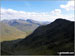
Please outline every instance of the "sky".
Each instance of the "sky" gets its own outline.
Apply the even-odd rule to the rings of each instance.
[[[39,21],[53,21],[58,18],[63,18],[69,20],[74,21],[74,9],[75,11],[74,6],[74,1],[70,1],[66,0],[68,1],[1,1],[1,9],[0,7],[1,11],[1,15],[0,16],[1,16],[1,20],[8,19],[8,20],[15,19],[26,19],[24,20],[28,19],[31,19]]]

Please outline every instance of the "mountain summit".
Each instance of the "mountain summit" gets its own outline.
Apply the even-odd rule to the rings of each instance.
[[[56,19],[55,21],[50,24],[38,27],[32,34],[28,36],[24,39],[20,41],[14,45],[12,45],[14,46],[10,48],[14,50],[13,51],[9,50],[14,54],[20,54],[18,55],[22,54],[20,55],[25,54],[29,54],[44,55],[55,55],[59,53],[57,52],[74,52],[74,22],[63,19]],[[4,47],[3,45],[5,44],[3,42],[2,45]],[[3,53],[3,50],[2,51]]]

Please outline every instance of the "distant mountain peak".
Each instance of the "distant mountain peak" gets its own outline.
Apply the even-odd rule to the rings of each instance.
[[[30,19],[28,19],[25,21],[32,23],[33,23],[34,20]]]

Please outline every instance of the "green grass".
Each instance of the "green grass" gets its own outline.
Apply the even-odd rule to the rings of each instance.
[[[0,23],[0,39],[1,37],[0,41],[4,41],[15,40],[21,38],[26,38],[24,37],[28,35],[26,33],[19,30],[14,27],[12,27],[8,25],[1,22]]]

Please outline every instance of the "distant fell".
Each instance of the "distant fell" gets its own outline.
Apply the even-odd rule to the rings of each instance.
[[[28,34],[28,35],[34,31],[35,29],[41,25],[45,25],[49,23],[50,22],[41,22],[30,19],[25,20],[19,19],[14,19],[10,20],[3,20],[2,22],[14,27],[15,27],[20,30]]]

